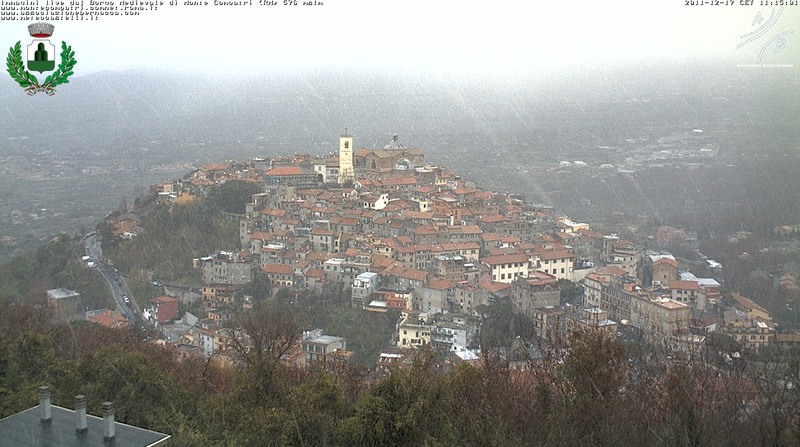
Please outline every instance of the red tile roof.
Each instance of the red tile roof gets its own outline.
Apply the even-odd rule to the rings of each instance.
[[[434,279],[428,281],[426,287],[431,289],[440,290],[445,290],[453,287],[453,285],[450,281],[443,279]]]
[[[674,280],[670,280],[667,286],[671,289],[694,290],[700,290],[700,287],[697,281],[688,281]]]
[[[266,274],[270,274],[291,275],[293,272],[293,268],[291,265],[281,264],[268,264],[261,270]]]
[[[303,175],[302,169],[298,166],[284,166],[280,167],[276,167],[266,172],[266,175],[271,176],[299,175]]]
[[[323,270],[319,269],[309,269],[305,272],[305,276],[310,278],[321,279],[323,278],[324,274]]]
[[[88,317],[88,320],[102,325],[109,328],[115,328],[127,326],[130,324],[126,318],[117,312],[109,310],[104,310],[106,311],[96,313]]]
[[[510,286],[510,284],[491,281],[481,281],[479,284],[480,287],[486,290],[491,293],[497,293],[504,290],[508,289]]]
[[[676,260],[665,257],[662,257],[653,262],[652,264],[654,267],[660,264],[667,264],[676,268],[677,268],[678,264]]]
[[[557,251],[548,251],[542,252],[538,254],[539,258],[543,260],[563,259],[570,258],[575,258],[574,255],[566,251],[559,250]]]

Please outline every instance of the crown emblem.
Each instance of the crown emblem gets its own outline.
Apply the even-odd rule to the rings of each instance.
[[[54,26],[50,24],[42,22],[38,22],[28,26],[29,33],[32,37],[39,38],[49,37],[53,34]]]

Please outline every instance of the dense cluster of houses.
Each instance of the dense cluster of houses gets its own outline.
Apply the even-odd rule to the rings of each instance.
[[[548,339],[575,328],[596,328],[615,334],[619,324],[638,328],[644,338],[682,352],[697,348],[710,331],[726,332],[746,347],[756,349],[776,338],[771,315],[747,298],[735,294],[733,306],[722,309],[719,283],[714,278],[699,278],[679,268],[677,260],[667,252],[654,252],[617,236],[592,230],[588,224],[574,222],[549,207],[533,205],[512,194],[484,191],[444,167],[425,164],[422,150],[403,147],[396,135],[385,148],[353,150],[351,135],[341,135],[338,155],[325,156],[295,155],[245,163],[227,162],[205,165],[183,179],[154,187],[165,203],[178,203],[184,195],[199,196],[210,186],[230,180],[242,180],[263,184],[262,192],[254,194],[243,215],[231,217],[239,220],[239,252],[219,252],[193,261],[203,276],[202,296],[211,311],[192,325],[198,329],[190,344],[209,356],[228,347],[224,325],[225,316],[211,317],[217,307],[228,306],[244,310],[252,307],[252,298],[239,292],[258,272],[268,278],[273,295],[282,290],[296,297],[307,291],[322,293],[327,284],[345,284],[351,291],[351,305],[366,312],[400,312],[394,343],[401,349],[428,345],[469,358],[479,351],[481,307],[505,298],[534,321],[538,336]],[[562,306],[561,284],[582,283],[586,291],[582,306]],[[315,350],[327,336],[310,332],[301,348]],[[663,227],[657,235],[659,241],[674,237],[679,230]],[[335,341],[333,351],[345,351],[345,340]],[[316,351],[304,353],[309,360],[318,358]]]

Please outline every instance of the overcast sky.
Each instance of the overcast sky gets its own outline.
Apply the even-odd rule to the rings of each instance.
[[[399,69],[428,72],[522,72],[588,65],[705,59],[729,61],[734,64],[755,64],[763,48],[762,63],[789,63],[800,59],[800,6],[780,8],[736,5],[721,6],[685,6],[685,0],[667,0],[651,2],[614,1],[532,2],[513,1],[389,0],[325,0],[322,6],[282,6],[283,0],[276,6],[227,7],[171,6],[165,5],[136,17],[102,17],[96,21],[55,21],[54,44],[64,40],[74,48],[78,62],[76,75],[111,69],[146,67],[222,72],[246,72],[270,70],[348,69],[361,70]],[[27,22],[0,22],[0,41],[5,51],[19,39],[28,44]],[[760,28],[764,33],[738,49],[749,32],[755,37]]]

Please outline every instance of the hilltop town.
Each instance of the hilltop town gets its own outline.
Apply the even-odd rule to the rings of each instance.
[[[51,433],[51,416],[61,438],[105,435],[138,427],[175,445],[568,445],[597,444],[798,445],[797,349],[800,338],[797,244],[800,228],[790,217],[778,227],[708,226],[659,218],[655,226],[638,217],[612,224],[578,222],[553,207],[528,203],[523,196],[490,191],[427,158],[423,149],[405,147],[397,135],[379,149],[356,148],[352,135],[343,134],[336,153],[217,162],[195,168],[181,178],[152,185],[149,192],[111,212],[93,231],[59,235],[35,251],[0,265],[0,298],[8,314],[0,323],[2,425],[18,439],[31,439],[29,433]],[[38,387],[39,410],[31,407]]]
[[[323,295],[337,286],[346,291],[346,304],[361,312],[383,313],[397,319],[393,337],[382,341],[384,348],[373,364],[393,363],[424,345],[462,361],[477,360],[486,344],[481,342],[482,325],[490,305],[504,301],[533,324],[531,339],[543,343],[562,340],[575,329],[600,330],[615,336],[629,337],[679,356],[690,356],[704,349],[706,337],[716,333],[731,336],[743,352],[755,352],[769,344],[798,342],[798,334],[780,332],[768,310],[740,293],[723,294],[721,263],[707,258],[698,276],[665,248],[676,240],[687,241],[685,230],[661,225],[647,247],[574,221],[550,207],[527,203],[519,196],[481,190],[474,183],[441,166],[428,163],[422,149],[404,147],[397,134],[380,149],[355,149],[352,135],[340,135],[338,153],[320,157],[302,154],[240,162],[221,162],[204,165],[183,178],[155,185],[152,191],[161,207],[177,207],[206,195],[210,187],[232,181],[246,182],[260,189],[245,206],[244,213],[225,213],[226,220],[238,222],[240,247],[222,247],[206,256],[184,260],[200,272],[202,284],[195,293],[163,294],[146,303],[145,316],[157,326],[160,339],[183,349],[236,362],[230,325],[237,315],[253,308],[255,299],[245,286],[261,278],[269,296],[300,302],[309,293]],[[334,358],[351,358],[356,345],[337,334],[327,334],[324,328],[307,328],[292,357],[298,365]],[[140,231],[135,208],[109,222],[116,240],[136,240]],[[192,312],[180,313],[178,301],[193,305]],[[785,286],[797,289],[797,277],[788,275]]]

